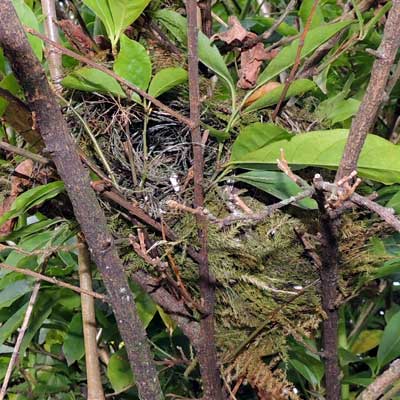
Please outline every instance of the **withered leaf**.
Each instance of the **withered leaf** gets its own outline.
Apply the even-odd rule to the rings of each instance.
[[[270,54],[266,52],[263,44],[259,42],[252,47],[244,50],[239,48],[241,45],[258,37],[255,33],[247,31],[240,23],[237,17],[231,16],[228,21],[230,28],[226,32],[215,34],[212,38],[212,40],[220,40],[230,45],[237,46],[241,53],[241,67],[239,73],[238,87],[245,89],[253,88],[256,83],[263,61],[270,59]]]

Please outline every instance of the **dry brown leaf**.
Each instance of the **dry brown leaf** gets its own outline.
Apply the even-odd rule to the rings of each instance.
[[[267,60],[268,56],[262,43],[258,43],[253,47],[247,50],[241,52],[241,68],[239,72],[239,76],[238,87],[245,89],[249,89],[253,87],[256,83],[263,61]]]
[[[33,161],[29,159],[22,161],[15,169],[15,173],[16,171],[20,176],[12,176],[11,181],[11,189],[10,196],[18,196],[24,189],[24,187],[29,186],[30,182],[29,178],[31,178],[33,174]],[[28,177],[26,178],[22,178],[21,175]]]
[[[281,85],[280,83],[273,81],[271,81],[257,89],[245,102],[244,105],[246,107],[250,106],[253,103],[266,94],[275,89]]]
[[[81,26],[77,25],[71,20],[59,20],[58,24],[68,40],[75,49],[82,54],[90,57],[94,57],[96,53],[93,42],[87,35],[83,30]]]
[[[252,47],[244,50],[240,49],[241,53],[241,67],[239,73],[238,87],[245,89],[253,88],[256,83],[263,61],[273,58],[274,54],[266,52],[263,43],[257,43]],[[230,45],[240,47],[240,45],[258,37],[255,33],[247,31],[240,23],[237,17],[231,16],[228,21],[230,28],[226,32],[215,34],[212,38],[212,40],[220,40]]]
[[[220,40],[228,44],[234,44],[235,41],[238,45],[251,38],[254,37],[254,33],[248,32],[240,23],[237,17],[231,15],[228,20],[228,25],[231,27],[225,32],[219,33],[212,36],[211,41]]]

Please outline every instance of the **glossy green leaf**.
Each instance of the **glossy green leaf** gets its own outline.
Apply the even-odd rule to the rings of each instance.
[[[32,287],[32,282],[27,280],[19,280],[9,285],[0,291],[0,309],[10,306],[12,303],[27,293],[31,291]]]
[[[397,312],[390,320],[386,326],[384,330],[382,338],[378,349],[377,356],[378,365],[379,369],[384,366],[391,361],[400,356],[400,312]]]
[[[293,134],[274,124],[270,123],[258,123],[258,122],[249,125],[242,129],[239,134],[233,145],[231,155],[231,162],[239,161],[245,159],[248,154],[264,148],[273,143],[279,141],[288,140],[293,137]]]
[[[148,91],[151,96],[157,97],[168,91],[178,85],[186,82],[188,78],[188,74],[186,70],[182,68],[178,67],[169,67],[161,70],[154,76],[152,80]]]
[[[82,316],[80,313],[75,315],[68,326],[67,333],[64,342],[63,347],[63,351],[69,366],[76,361],[80,360],[84,356],[85,352],[82,320]]]
[[[294,183],[287,175],[281,172],[274,171],[254,170],[239,175],[234,177],[235,181],[244,182],[253,186],[282,200],[296,195],[302,191],[299,186]],[[317,205],[314,199],[306,198],[292,204],[308,209],[317,209]]]
[[[15,8],[17,14],[22,24],[27,26],[37,31],[40,31],[39,23],[35,15],[29,6],[22,0],[13,0],[13,4]],[[28,39],[36,56],[37,56],[39,60],[42,60],[42,54],[43,44],[42,40],[35,36],[28,34]]]
[[[138,18],[150,2],[150,0],[83,0],[83,3],[93,10],[96,15],[100,18],[104,25],[111,42],[113,49],[117,43],[122,32]]]
[[[351,352],[355,354],[361,354],[365,353],[378,346],[383,335],[383,331],[375,329],[373,330],[364,330],[359,334],[354,342],[351,347]]]
[[[271,61],[260,75],[257,82],[258,86],[262,85],[276,76],[294,64],[299,43],[299,39],[297,39],[286,47]],[[302,59],[311,53],[338,32],[353,22],[351,21],[343,21],[336,23],[323,25],[314,29],[310,30],[306,38],[301,55]]]
[[[299,11],[299,15],[302,22],[303,28],[306,24],[307,20],[314,5],[314,0],[303,0],[300,7]],[[311,22],[311,29],[318,27],[323,24],[325,23],[324,18],[322,10],[320,4],[318,4],[314,15]]]
[[[115,73],[127,80],[136,86],[144,90],[147,89],[151,78],[152,70],[151,62],[146,50],[141,44],[136,41],[129,39],[126,35],[122,35],[120,42],[120,50],[114,64],[113,68]]]
[[[261,97],[245,109],[246,112],[254,111],[277,104],[280,99],[285,86],[286,85],[282,84],[278,87],[277,87]],[[317,86],[313,81],[305,79],[300,79],[295,81],[291,84],[287,93],[285,97],[285,100],[293,96],[298,96],[302,95],[307,92],[316,88]]]
[[[123,390],[133,385],[135,381],[128,361],[125,349],[121,349],[113,354],[110,359],[107,369],[107,375],[114,390],[114,391],[118,392]]]
[[[66,88],[80,90],[80,91],[95,92],[110,94],[124,98],[126,96],[119,83],[114,78],[103,72],[93,68],[83,67],[73,72],[63,79],[61,83]]]
[[[301,168],[312,166],[330,169],[336,169],[340,162],[349,131],[342,129],[326,131],[317,131],[295,135],[287,140],[280,140],[266,145],[254,151],[245,154],[232,152],[230,163],[260,169],[276,169],[276,161],[280,156],[280,150],[283,149],[287,160],[293,168]],[[375,135],[368,135],[360,156],[358,164],[359,175],[386,184],[400,183],[400,147],[393,144],[389,141]],[[241,132],[237,140],[243,142],[242,134]],[[247,130],[243,136],[251,136]],[[266,123],[266,130],[270,129],[270,125]]]
[[[232,93],[236,92],[235,85],[222,56],[216,46],[212,44],[209,38],[201,32],[199,32],[198,44],[199,60],[221,77],[226,82]],[[165,26],[177,40],[185,46],[187,45],[187,23],[186,18],[171,10],[164,9],[156,12],[154,15],[157,20]]]
[[[0,218],[0,226],[4,224],[8,220],[19,216],[26,212],[31,208],[40,204],[50,199],[55,197],[59,194],[64,191],[64,183],[60,181],[56,181],[48,184],[36,187],[25,192],[18,196],[12,205],[9,211],[3,214]]]

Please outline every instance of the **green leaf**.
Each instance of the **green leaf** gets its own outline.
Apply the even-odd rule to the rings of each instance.
[[[136,86],[144,90],[147,89],[151,78],[152,68],[151,62],[146,50],[141,44],[133,40],[129,39],[126,35],[122,35],[120,42],[120,50],[114,64],[113,68],[115,73],[127,80]]]
[[[3,214],[0,218],[0,226],[4,224],[8,220],[19,216],[23,214],[33,207],[43,203],[45,201],[55,197],[59,194],[64,191],[64,183],[60,181],[54,182],[31,189],[17,197],[17,198],[12,205],[9,211]]]
[[[340,162],[349,131],[341,129],[327,131],[317,131],[295,135],[287,140],[275,141],[251,152],[238,154],[233,151],[230,163],[260,169],[276,169],[276,161],[280,156],[280,149],[284,150],[287,161],[294,168],[302,168],[310,166],[331,169],[336,169]],[[400,147],[393,144],[389,141],[370,133],[367,137],[359,159],[358,168],[359,175],[386,184],[400,183]],[[242,132],[236,140],[243,142]],[[266,124],[266,129],[270,129],[270,125]]]
[[[68,365],[69,366],[83,357],[85,353],[84,340],[83,334],[82,315],[80,314],[75,314],[68,326],[67,334],[64,341],[63,347],[63,351],[65,355]]]
[[[305,26],[308,18],[312,9],[314,4],[314,0],[303,0],[300,7],[299,11],[299,15],[301,19],[303,27]],[[321,6],[318,4],[314,15],[311,22],[311,29],[315,28],[325,23],[324,18],[322,11]]]
[[[186,70],[182,68],[178,67],[169,67],[161,70],[155,75],[150,84],[148,92],[152,97],[157,97],[168,91],[178,85],[186,82],[188,78],[188,74]]]
[[[270,123],[258,123],[258,122],[249,125],[242,129],[239,134],[233,145],[231,155],[231,162],[243,160],[248,154],[263,148],[275,142],[284,140],[288,140],[293,137],[293,134],[274,124]]]
[[[150,0],[83,0],[83,3],[93,10],[96,15],[101,19],[105,27],[114,49],[122,32],[137,19],[150,2]]]
[[[24,318],[28,304],[29,303],[26,303],[13,314],[0,328],[0,345],[2,345],[20,326]]]
[[[63,79],[61,83],[65,88],[76,89],[81,91],[96,92],[110,94],[125,98],[126,96],[120,85],[114,78],[103,72],[93,68],[83,67],[73,72]]]
[[[376,268],[374,273],[371,276],[371,280],[374,279],[378,279],[392,275],[400,273],[400,261],[398,258],[397,260],[393,260],[385,262],[383,265]]]
[[[294,183],[287,175],[281,172],[271,171],[256,170],[244,173],[234,177],[235,181],[241,181],[256,187],[261,190],[274,196],[281,200],[289,198],[296,195],[302,191],[299,186]],[[314,199],[307,198],[292,204],[308,209],[317,209],[317,205]]]
[[[280,86],[272,90],[257,100],[245,109],[245,112],[255,111],[278,103],[280,99],[285,86],[285,84],[281,84]],[[291,84],[287,93],[285,97],[285,100],[293,96],[299,96],[317,87],[314,82],[306,79],[300,79],[295,81]]]
[[[294,64],[299,43],[299,39],[297,39],[291,43],[291,45],[287,46],[273,59],[259,76],[257,84],[260,86],[264,84]],[[310,30],[306,38],[303,49],[302,48],[301,58],[305,57],[311,53],[338,32],[353,22],[351,21],[343,21],[338,23],[323,25],[314,29]]]
[[[397,312],[390,320],[386,326],[384,330],[383,334],[378,350],[377,354],[378,368],[381,368],[394,359],[400,355],[400,312]]]
[[[198,45],[199,57],[200,61],[221,77],[227,84],[233,95],[236,93],[235,85],[223,58],[215,45],[213,45],[208,37],[201,32],[199,32]],[[186,18],[171,10],[164,9],[156,12],[154,16],[159,22],[163,24],[165,28],[169,30],[178,41],[185,46],[187,45],[187,23]]]
[[[52,311],[53,307],[57,302],[59,294],[51,290],[42,290],[39,295],[34,308],[30,321],[29,326],[26,332],[20,348],[20,354],[24,354],[25,351],[38,331],[42,326],[44,321],[49,317]]]
[[[114,390],[114,391],[119,392],[133,385],[135,381],[129,364],[125,349],[121,349],[113,354],[110,359],[107,369],[107,375]]]
[[[360,354],[365,353],[378,346],[383,334],[383,330],[364,330],[359,334],[351,347],[351,352],[355,354]]]
[[[0,291],[0,309],[10,306],[13,302],[32,290],[32,282],[25,280],[19,280],[7,286],[7,287]]]
[[[146,328],[154,317],[157,312],[157,308],[156,305],[152,299],[140,286],[135,283],[131,284],[132,291],[135,296],[135,302],[138,314],[142,322],[144,327]]]
[[[37,31],[40,31],[39,23],[35,15],[29,6],[22,0],[13,0],[13,4],[17,14],[22,24],[27,26]],[[43,44],[42,40],[35,36],[28,34],[27,36],[33,50],[35,54],[40,61],[42,60],[42,54]]]
[[[13,73],[11,73],[6,76],[2,80],[0,83],[0,88],[5,89],[11,93],[17,96],[18,94],[21,90],[21,88],[18,82]],[[8,105],[8,101],[0,96],[0,116],[2,116]]]
[[[246,18],[243,20],[241,20],[241,23],[244,28],[260,35],[273,26],[276,21],[276,19],[269,17],[255,16],[253,17]],[[293,26],[285,22],[283,22],[277,27],[276,32],[283,36],[294,36],[299,33],[297,29]]]
[[[221,143],[228,139],[230,137],[230,133],[225,130],[220,130],[213,128],[213,127],[202,122],[201,123],[202,127],[208,131],[211,137],[213,137],[217,139],[217,141]]]
[[[319,382],[318,378],[309,367],[298,360],[289,358],[289,364],[303,376],[307,381],[311,383],[311,385],[315,386],[319,384]]]
[[[400,213],[400,189],[398,192],[394,194],[392,198],[387,202],[386,207],[389,207],[394,209],[397,214]]]

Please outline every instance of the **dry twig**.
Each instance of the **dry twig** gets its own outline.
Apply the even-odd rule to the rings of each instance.
[[[4,400],[7,391],[8,385],[12,375],[13,370],[15,365],[18,361],[19,355],[19,351],[24,337],[29,324],[30,319],[33,311],[33,308],[37,300],[41,284],[40,281],[37,281],[34,286],[31,295],[25,315],[23,322],[19,331],[18,335],[13,351],[3,382],[0,392],[0,400]]]

